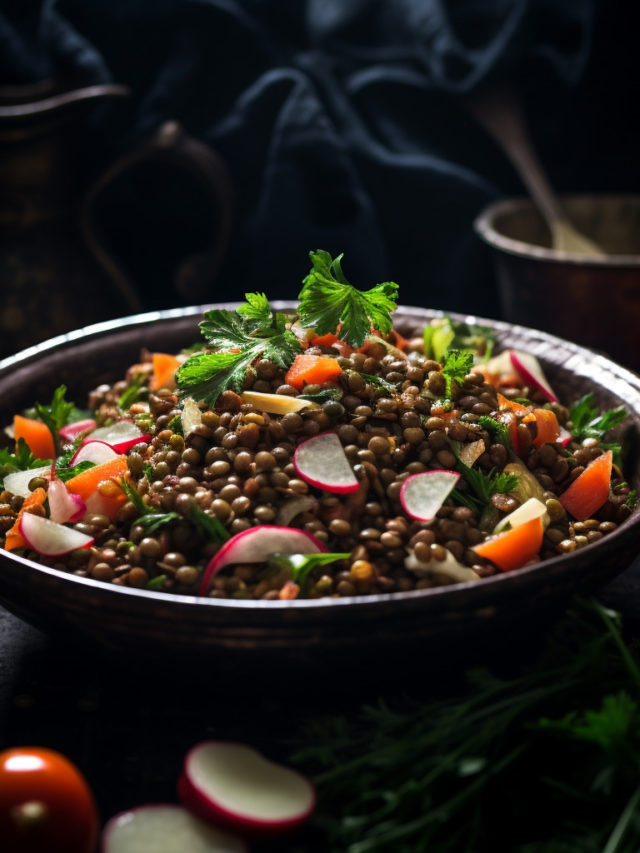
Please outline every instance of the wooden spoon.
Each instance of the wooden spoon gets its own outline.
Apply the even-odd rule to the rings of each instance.
[[[516,170],[550,229],[553,250],[603,257],[606,253],[601,247],[578,231],[568,220],[538,158],[527,130],[526,123],[520,99],[513,87],[501,86],[481,90],[466,101],[467,109],[502,148]]]

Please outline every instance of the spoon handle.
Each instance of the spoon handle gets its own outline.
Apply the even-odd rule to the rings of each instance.
[[[468,99],[466,103],[467,109],[494,139],[507,155],[543,216],[553,231],[553,223],[566,220],[566,219],[540,161],[536,154],[528,132],[520,98],[515,90],[511,86],[503,85],[488,88],[477,93]]]

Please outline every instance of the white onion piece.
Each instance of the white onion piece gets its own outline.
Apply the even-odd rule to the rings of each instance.
[[[184,405],[181,414],[181,423],[184,437],[188,436],[196,427],[202,425],[202,413],[199,407],[193,398],[187,397],[184,402]]]
[[[28,487],[29,482],[36,477],[41,477],[49,480],[51,473],[51,465],[31,469],[24,471],[19,471],[8,474],[4,477],[4,488],[13,494],[25,498],[31,496],[31,491]]]
[[[493,533],[497,533],[508,527],[515,528],[537,518],[543,518],[543,522],[546,526],[549,522],[549,518],[547,513],[545,504],[541,501],[534,497],[531,497],[520,506],[507,515],[498,522],[494,528]]]
[[[470,568],[459,563],[450,551],[446,550],[446,556],[444,560],[440,561],[434,558],[427,562],[421,561],[416,557],[414,551],[411,550],[405,560],[404,564],[407,569],[422,577],[430,575],[434,575],[444,578],[453,583],[476,581],[480,579],[478,574]]]
[[[461,462],[468,467],[472,467],[475,462],[485,451],[485,444],[483,439],[479,439],[475,441],[467,443],[463,443],[460,449],[459,456]]]

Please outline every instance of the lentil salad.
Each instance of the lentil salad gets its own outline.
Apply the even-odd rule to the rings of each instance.
[[[580,548],[611,532],[630,512],[634,497],[619,468],[616,449],[603,440],[625,412],[599,413],[586,398],[569,408],[545,394],[544,385],[526,379],[503,353],[490,359],[492,342],[486,330],[455,328],[451,321],[434,321],[422,337],[404,341],[384,318],[394,306],[395,291],[386,283],[370,301],[342,298],[346,282],[339,265],[323,253],[313,253],[313,272],[304,280],[299,317],[276,315],[261,294],[249,294],[238,312],[210,311],[201,324],[207,345],[178,355],[145,353],[120,382],[94,389],[85,420],[69,407],[65,424],[47,422],[45,408],[56,414],[56,402],[20,418],[43,423],[55,439],[53,452],[42,452],[28,429],[14,454],[5,454],[5,469],[56,459],[58,476],[71,494],[78,494],[78,478],[109,463],[114,473],[94,483],[96,495],[80,488],[88,509],[78,521],[63,523],[92,540],[89,547],[76,547],[60,557],[37,552],[25,541],[13,546],[9,536],[26,512],[51,518],[51,473],[29,478],[26,494],[0,493],[0,524],[4,547],[18,547],[31,559],[98,580],[128,586],[223,598],[278,599],[399,592],[483,577]],[[290,555],[264,552],[265,560],[225,565],[203,590],[205,570],[226,540],[250,530],[277,526],[304,530],[329,550],[324,554]],[[314,486],[294,462],[300,444],[326,432],[336,435],[356,481],[355,490],[342,494]],[[460,476],[430,522],[408,513],[402,499],[403,484],[412,477],[444,469]],[[529,519],[529,542],[516,548],[516,565],[506,565],[495,549],[483,554],[483,546],[522,528],[507,520],[532,499],[543,506],[544,515]],[[119,462],[88,463],[78,472],[72,462],[84,445],[120,423],[134,425],[139,441],[109,442]],[[585,516],[577,504],[567,499],[572,484],[596,468],[607,481],[603,501]],[[330,275],[342,302],[324,318],[310,303],[307,287]],[[68,424],[92,423],[74,437]],[[586,475],[592,493],[595,474]]]

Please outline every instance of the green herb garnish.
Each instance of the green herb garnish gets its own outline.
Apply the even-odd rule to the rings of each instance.
[[[318,250],[310,253],[312,268],[303,281],[303,287],[298,297],[300,301],[298,311],[302,327],[315,329],[318,336],[334,333],[342,340],[357,348],[361,347],[374,329],[386,334],[392,330],[391,312],[397,307],[396,303],[398,286],[393,282],[383,282],[366,291],[359,291],[348,282],[341,268],[342,254],[333,259],[327,251]]]
[[[138,491],[128,483],[127,483],[125,478],[122,478],[120,485],[128,500],[131,502],[141,515],[151,514],[160,512],[153,507],[147,505]]]
[[[191,520],[204,537],[215,543],[222,543],[230,538],[230,534],[218,518],[210,516],[201,509],[195,502],[192,506],[190,516]]]
[[[154,578],[150,579],[147,584],[146,588],[150,590],[161,591],[164,589],[164,583],[167,578],[166,574],[160,574]]]
[[[291,554],[290,554],[273,553],[268,560],[268,569],[285,569],[290,572],[292,580],[304,590],[310,571],[317,566],[326,565],[341,560],[347,559],[352,555],[348,553]]]
[[[85,460],[72,467],[64,466],[57,466],[55,472],[57,477],[61,480],[65,482],[71,479],[77,475],[95,466],[95,463],[88,460]]]
[[[148,533],[154,533],[159,529],[181,519],[181,517],[177,512],[161,513],[147,506],[147,512],[135,521],[136,523],[144,527]]]
[[[638,502],[638,493],[636,489],[632,489],[628,494],[625,500],[625,504],[631,509],[634,509]]]
[[[618,426],[627,416],[625,408],[621,406],[603,412],[599,412],[594,395],[591,391],[570,407],[570,424],[568,425],[574,441],[579,443],[588,438],[596,439],[601,447],[606,450],[612,449],[615,463],[620,465],[621,453],[621,446],[618,442],[606,443],[602,441],[606,433]]]
[[[59,430],[68,424],[84,416],[85,413],[75,407],[74,402],[69,402],[64,398],[67,391],[66,385],[60,385],[55,389],[52,400],[48,405],[36,403],[34,408],[36,417],[46,424],[52,436],[54,443],[54,447],[58,450],[60,443]]]
[[[442,370],[442,374],[445,378],[446,384],[446,398],[451,400],[453,392],[454,384],[459,385],[463,383],[465,377],[470,371],[473,366],[473,354],[454,349],[451,349],[447,354]]]
[[[478,416],[478,422],[490,435],[493,442],[503,444],[507,449],[511,449],[511,440],[509,428],[507,425],[487,415]]]
[[[374,385],[374,386],[383,390],[389,394],[397,394],[398,390],[397,386],[378,376],[364,373],[360,373],[360,376],[368,383]]]
[[[0,487],[2,487],[2,481],[4,477],[11,473],[41,467],[50,464],[51,460],[43,460],[34,456],[24,438],[20,438],[16,444],[14,452],[12,452],[7,448],[0,448]]]
[[[182,436],[184,435],[181,416],[177,414],[169,423],[166,428],[169,429],[174,433]]]
[[[430,324],[426,326],[424,332],[425,354],[427,358],[432,358],[441,363],[445,360],[447,351],[451,348],[469,351],[473,354],[475,364],[489,360],[492,353],[496,339],[495,333],[492,329],[475,324],[457,321],[447,316],[432,320]]]
[[[480,469],[472,468],[463,463],[460,458],[460,442],[448,440],[457,459],[457,469],[471,488],[482,507],[488,506],[492,495],[499,493],[507,494],[515,490],[518,486],[519,478],[516,474],[502,472],[496,473],[496,469],[492,468],[487,474]]]
[[[138,373],[133,378],[130,385],[123,393],[119,399],[118,406],[121,410],[128,410],[133,403],[137,401],[140,395],[140,391],[144,383],[145,378],[143,374]]]
[[[299,394],[297,399],[302,399],[310,402],[321,403],[341,398],[341,391],[337,388],[327,388],[315,394]]]
[[[242,391],[247,368],[259,357],[268,359],[283,369],[287,369],[297,354],[302,352],[301,345],[293,333],[285,328],[286,315],[272,312],[264,294],[246,294],[247,302],[234,313],[220,308],[206,312],[200,328],[209,345],[217,352],[202,352],[194,355],[181,365],[176,374],[177,385],[183,394],[187,393],[212,405],[224,390]]]

